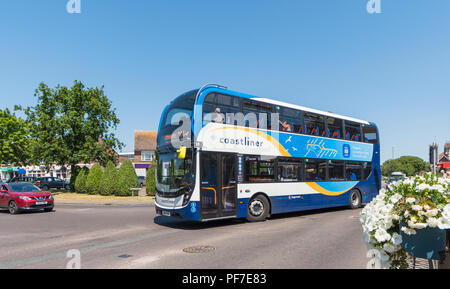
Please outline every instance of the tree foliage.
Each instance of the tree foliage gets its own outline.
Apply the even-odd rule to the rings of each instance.
[[[101,179],[100,188],[100,194],[105,195],[115,195],[117,190],[117,186],[118,180],[117,181],[118,173],[116,167],[112,161],[109,161],[107,164],[102,177]]]
[[[3,110],[0,109],[0,163],[5,164],[18,164],[25,165],[31,161],[32,156],[29,152],[30,142],[29,133],[30,125],[23,119],[18,117],[6,108]]]
[[[117,139],[112,131],[116,129],[119,122],[111,103],[103,91],[103,87],[86,88],[81,82],[75,81],[73,87],[59,86],[52,89],[42,82],[34,93],[38,100],[36,106],[25,108],[25,113],[30,124],[31,134],[32,139],[35,140],[32,152],[36,159],[47,165],[56,164],[68,164],[73,167],[77,164],[82,162],[86,163],[97,162],[103,165],[109,160],[117,162],[117,156],[113,151],[122,148],[122,143]]]
[[[155,173],[156,165],[154,160],[149,167],[146,174],[146,191],[148,195],[154,196],[155,194],[155,188],[156,182],[155,177]]]
[[[381,167],[382,175],[386,176],[390,176],[394,172],[402,172],[408,176],[412,176],[416,175],[422,171],[428,172],[430,169],[429,163],[422,160],[421,158],[412,156],[403,156],[397,159],[389,160],[385,161]]]
[[[86,167],[82,167],[84,168],[78,169],[78,175],[76,176],[75,185],[75,191],[78,193],[87,193],[87,188],[86,183],[87,177],[89,173],[89,169]]]
[[[133,165],[131,161],[127,159],[128,160],[124,160],[119,169],[118,176],[117,195],[122,196],[130,196],[132,192],[131,193],[131,188],[138,188],[140,187],[138,178],[135,170]]]
[[[87,192],[90,194],[96,194],[100,193],[101,184],[101,180],[103,175],[103,173],[102,169],[99,164],[94,164],[90,170],[86,181]]]

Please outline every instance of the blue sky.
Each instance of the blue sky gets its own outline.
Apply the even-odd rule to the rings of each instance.
[[[428,145],[436,139],[442,152],[444,142],[450,138],[450,0],[381,0],[382,14],[369,14],[366,10],[367,0],[220,0],[158,0],[81,0],[81,14],[69,14],[66,10],[67,0],[0,0],[0,84],[0,107],[35,105],[34,91],[42,81],[53,87],[58,84],[70,86],[74,80],[80,80],[88,86],[105,86],[106,95],[112,100],[121,121],[116,134],[126,144],[125,151],[133,151],[133,134],[135,129],[156,130],[162,109],[175,96],[208,82],[220,83],[234,90],[372,121],[378,124],[381,132],[382,160],[391,159],[394,146],[395,157],[413,155],[428,159]]]

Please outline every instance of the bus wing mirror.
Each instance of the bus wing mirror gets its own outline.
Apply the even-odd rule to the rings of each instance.
[[[180,159],[185,159],[186,155],[186,147],[184,146],[180,146],[180,147],[177,151],[179,160]]]

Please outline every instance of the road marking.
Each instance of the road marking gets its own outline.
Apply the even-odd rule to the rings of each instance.
[[[166,229],[162,230],[135,237],[114,241],[107,242],[95,245],[88,246],[80,248],[79,250],[81,253],[85,253],[101,249],[125,245],[131,243],[133,243],[148,239],[173,233],[180,231],[177,229]],[[65,259],[67,251],[62,251],[50,254],[29,258],[17,260],[8,261],[4,262],[0,262],[0,269],[11,269],[21,267],[51,260],[60,258]]]

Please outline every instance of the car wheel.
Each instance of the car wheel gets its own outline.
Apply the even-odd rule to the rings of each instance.
[[[68,185],[66,185],[65,188],[66,191],[70,190],[70,186]]]
[[[8,205],[8,209],[10,214],[15,215],[13,214],[18,214],[19,212],[19,208],[16,202],[14,201],[10,201]]]
[[[355,209],[360,208],[362,204],[362,200],[361,195],[358,189],[353,189],[350,194],[350,207],[351,209]]]
[[[46,184],[44,187],[43,185],[43,190],[46,191],[50,190],[49,189],[49,188]]]
[[[250,200],[248,205],[247,220],[251,222],[264,221],[265,221],[269,214],[270,210],[270,205],[268,199],[263,195],[257,195]]]

